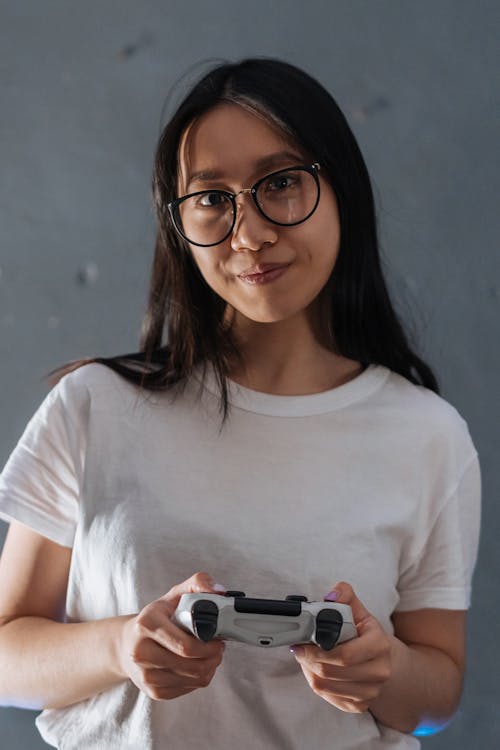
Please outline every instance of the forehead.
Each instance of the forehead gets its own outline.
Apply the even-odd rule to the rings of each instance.
[[[236,104],[230,103],[222,103],[214,107],[186,128],[181,138],[179,146],[179,185],[186,189],[190,183],[192,174],[200,172],[213,172],[232,179],[245,181],[257,175],[257,163],[270,155],[285,151],[291,157],[297,157],[300,162],[305,156],[304,150],[274,124]],[[289,163],[290,159],[284,157],[281,164],[276,160],[276,169]]]

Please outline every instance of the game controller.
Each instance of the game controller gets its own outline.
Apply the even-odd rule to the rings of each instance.
[[[312,643],[326,650],[332,649],[336,644],[356,637],[357,633],[350,606],[326,601],[318,602],[308,602],[306,597],[301,595],[290,595],[284,600],[248,598],[240,591],[228,591],[223,595],[207,593],[183,594],[177,607],[171,618],[174,623],[200,640],[207,642],[215,638],[242,642],[263,647],[274,647],[286,645]]]

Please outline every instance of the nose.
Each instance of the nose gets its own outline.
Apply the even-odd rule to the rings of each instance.
[[[236,196],[236,219],[231,238],[231,246],[234,251],[249,250],[256,251],[260,250],[262,246],[268,243],[274,244],[278,240],[277,226],[266,220],[258,210],[250,193],[250,189],[246,189],[240,191]],[[247,204],[243,211],[245,197]],[[240,195],[247,193],[247,196]]]

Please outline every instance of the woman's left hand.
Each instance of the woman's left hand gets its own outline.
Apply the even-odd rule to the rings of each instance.
[[[345,712],[360,713],[367,711],[371,702],[377,698],[391,674],[391,638],[384,630],[376,618],[372,616],[356,596],[349,583],[342,582],[333,587],[338,596],[336,602],[350,605],[358,633],[358,637],[335,646],[332,650],[326,651],[315,645],[303,645],[292,646],[296,660],[300,665],[308,683],[314,692],[328,702]]]

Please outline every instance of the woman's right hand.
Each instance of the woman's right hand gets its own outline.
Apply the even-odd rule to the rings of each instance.
[[[205,643],[177,627],[170,619],[178,604],[182,594],[207,592],[217,593],[213,579],[206,573],[200,572],[183,582],[171,588],[168,593],[144,607],[139,614],[124,620],[118,644],[118,659],[120,672],[151,698],[155,700],[172,699],[209,685],[222,659],[225,644],[218,640]]]

